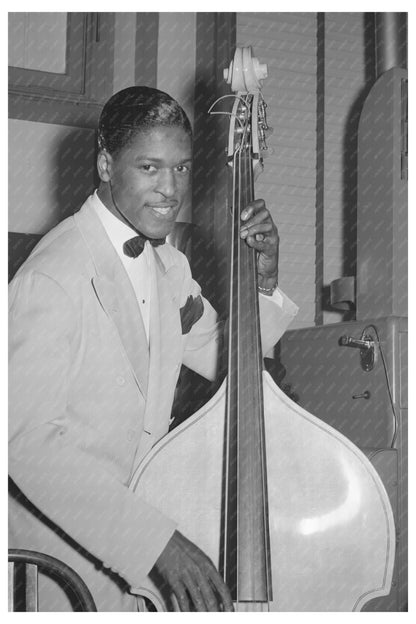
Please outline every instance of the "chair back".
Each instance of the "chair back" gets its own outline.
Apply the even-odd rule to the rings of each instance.
[[[9,549],[8,554],[8,595],[9,611],[30,611],[34,612],[39,611],[38,572],[40,572],[54,579],[66,592],[71,597],[74,611],[97,611],[92,595],[84,582],[76,572],[66,564],[55,558],[46,554],[28,550],[16,549]]]

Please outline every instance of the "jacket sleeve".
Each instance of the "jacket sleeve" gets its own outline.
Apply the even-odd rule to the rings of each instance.
[[[108,470],[104,462],[85,450],[70,428],[70,416],[67,412],[67,389],[71,374],[71,361],[77,314],[68,296],[58,283],[48,276],[34,272],[18,275],[11,284],[9,312],[9,353],[10,357],[9,370],[9,471],[11,477],[26,496],[43,514],[87,551],[121,576],[132,586],[137,586],[152,567],[176,528],[176,524],[132,492]]]
[[[210,380],[215,380],[218,365],[219,352],[223,347],[224,322],[218,322],[217,315],[211,304],[203,297],[204,312],[201,318],[193,326],[186,341],[183,363],[196,372]],[[272,297],[259,294],[260,325],[263,355],[266,355],[279,340],[297,313],[298,307],[277,287]],[[201,290],[198,284],[193,280],[188,266],[187,278],[185,282],[186,288],[185,292],[195,297],[201,294]]]

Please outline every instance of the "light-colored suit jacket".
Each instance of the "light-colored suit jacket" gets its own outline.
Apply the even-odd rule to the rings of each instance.
[[[189,295],[197,296],[201,290],[192,278],[186,256],[167,244],[153,250],[152,281],[155,288],[151,302],[150,353],[136,298],[130,280],[89,199],[77,214],[65,220],[45,236],[11,283],[9,300],[10,338],[9,398],[10,412],[9,472],[14,484],[9,505],[10,525],[9,546],[37,550],[56,556],[71,565],[87,583],[100,611],[135,610],[134,599],[127,592],[129,586],[137,586],[152,567],[175,529],[175,523],[128,490],[129,481],[138,464],[155,442],[167,433],[176,383],[182,363],[211,379],[215,373],[219,334],[216,312],[204,298],[204,315],[187,334],[182,334],[180,312]],[[261,320],[264,350],[270,348],[280,337],[295,313],[296,307],[281,292],[281,306],[261,296]],[[56,594],[56,601],[48,597],[44,610],[66,610],[69,606]]]

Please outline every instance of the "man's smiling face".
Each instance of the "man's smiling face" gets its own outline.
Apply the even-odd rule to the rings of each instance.
[[[98,166],[101,179],[108,183],[98,194],[108,209],[116,216],[150,238],[163,238],[170,232],[180,209],[189,192],[191,179],[192,149],[191,138],[181,126],[156,126],[138,132],[131,141],[114,156],[107,153],[99,155]],[[104,177],[102,167],[103,157],[106,164]]]

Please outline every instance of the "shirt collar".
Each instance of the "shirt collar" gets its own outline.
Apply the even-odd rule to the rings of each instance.
[[[137,232],[119,219],[109,211],[100,199],[96,189],[91,197],[93,206],[112,243],[120,257],[124,260],[128,257],[123,253],[123,244],[132,237],[137,236]]]

